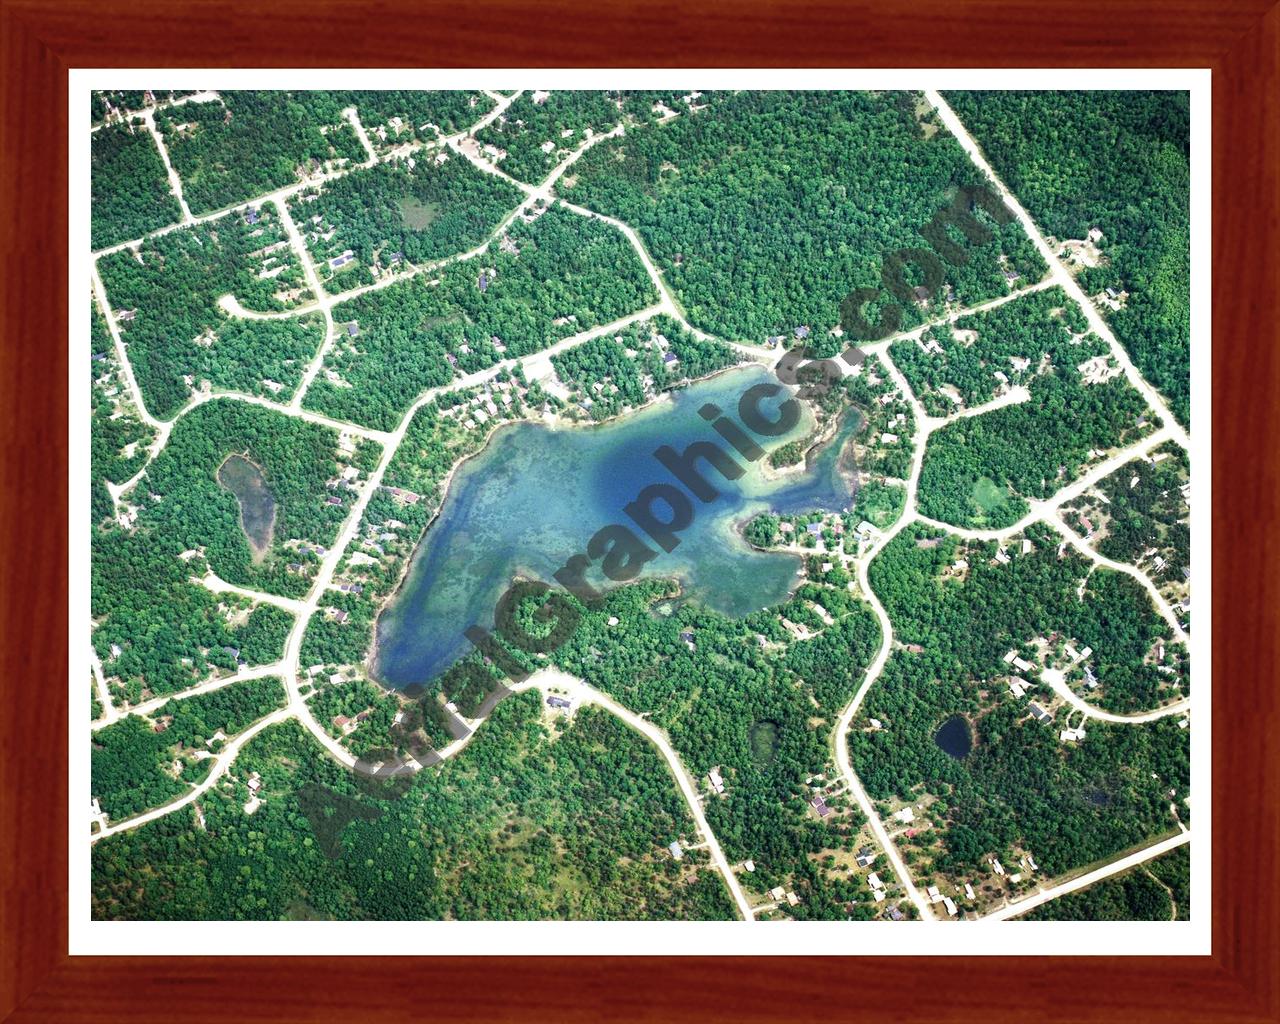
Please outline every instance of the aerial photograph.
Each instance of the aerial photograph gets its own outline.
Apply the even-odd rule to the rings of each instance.
[[[73,740],[89,768],[72,787],[73,845],[87,843],[91,921],[473,921],[976,922],[1055,922],[1188,922],[1191,902],[1191,103],[1188,91],[702,90],[94,90],[91,98],[89,279],[91,616],[72,680]],[[88,689],[91,734],[73,724]]]

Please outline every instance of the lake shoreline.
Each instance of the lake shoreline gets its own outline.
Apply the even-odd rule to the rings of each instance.
[[[384,614],[403,589],[428,533],[443,511],[456,474],[467,462],[484,454],[489,448],[498,432],[504,428],[528,424],[554,431],[587,429],[607,426],[638,413],[654,410],[664,404],[674,404],[676,392],[711,380],[724,374],[762,364],[745,358],[740,362],[722,367],[700,377],[684,379],[681,383],[656,394],[642,405],[630,407],[602,420],[568,420],[546,414],[528,415],[491,424],[480,446],[454,463],[440,482],[438,504],[413,544],[413,552],[407,557],[394,585],[375,605],[370,645],[362,666],[368,679],[391,693],[400,693],[399,689],[384,681],[379,673],[380,641],[380,628]],[[683,581],[674,576],[667,578],[676,580],[680,594],[684,590]]]

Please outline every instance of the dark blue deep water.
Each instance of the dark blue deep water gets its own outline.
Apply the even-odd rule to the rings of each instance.
[[[972,735],[968,723],[964,717],[959,715],[954,715],[945,721],[939,728],[934,737],[935,743],[948,755],[956,759],[964,759],[970,753],[972,746]]]

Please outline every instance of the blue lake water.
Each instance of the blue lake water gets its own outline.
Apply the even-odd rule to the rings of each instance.
[[[594,532],[609,524],[623,524],[656,548],[623,510],[648,484],[677,482],[652,454],[664,443],[681,452],[693,441],[710,440],[730,450],[698,412],[705,403],[714,402],[737,422],[738,399],[750,386],[774,379],[760,367],[733,370],[674,393],[673,399],[601,426],[552,428],[526,422],[499,428],[483,451],[457,469],[442,509],[414,554],[404,585],[379,619],[377,677],[396,689],[432,679],[470,649],[463,631],[474,623],[492,629],[495,604],[516,575],[556,583],[551,575],[573,555],[584,551]],[[695,515],[674,550],[647,563],[641,577],[680,578],[685,598],[739,617],[784,600],[796,583],[800,560],[791,554],[755,552],[738,533],[738,526],[759,511],[843,510],[853,502],[851,478],[839,455],[857,426],[857,413],[849,412],[833,440],[810,459],[806,470],[769,479],[757,464],[738,457],[747,472],[729,482],[703,460],[703,475],[721,494],[706,504],[691,496]],[[766,451],[805,435],[813,426],[808,410],[794,431],[773,440],[750,434]],[[585,578],[600,590],[612,585],[596,565]],[[785,394],[761,404],[765,416],[772,417]]]

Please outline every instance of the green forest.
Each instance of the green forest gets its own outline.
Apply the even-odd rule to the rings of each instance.
[[[172,195],[166,170],[151,133],[139,122],[105,125],[93,133],[91,153],[91,244],[95,250],[138,237],[181,219],[182,213],[176,198]]]
[[[296,94],[307,99],[321,122],[331,123],[337,120],[343,108],[354,106],[376,150],[412,142],[432,143],[441,135],[451,135],[478,121],[493,108],[494,102],[486,93],[476,90],[355,90]],[[380,127],[386,132],[385,140],[377,131]],[[399,125],[392,123],[395,118],[399,119]]]
[[[1121,311],[1102,311],[1144,377],[1165,394],[1177,419],[1188,424],[1190,411],[1190,94],[1176,91],[947,92],[946,97],[990,159],[992,166],[1046,231],[1058,239],[1084,239],[1091,228],[1099,228],[1108,265],[1082,271],[1081,284],[1089,295],[1112,287],[1129,294]]]
[[[827,769],[829,732],[879,646],[880,632],[870,609],[848,593],[804,583],[789,603],[739,619],[727,618],[695,604],[669,601],[679,588],[664,580],[615,589],[596,607],[587,608],[571,639],[554,654],[554,661],[665,729],[685,765],[696,777],[719,765],[728,792],[705,802],[704,810],[731,863],[751,857],[757,869],[742,882],[762,892],[783,883],[803,900],[785,911],[800,919],[847,919],[855,888],[847,876],[831,877],[819,859],[830,851],[848,851],[864,819],[842,796],[842,813],[820,822],[808,809],[806,779]],[[782,616],[823,632],[809,640],[797,640],[781,623]],[[828,627],[808,603],[819,603],[835,621]],[[693,650],[680,638],[683,632],[693,635]]]
[[[91,494],[91,518],[95,524],[114,515],[114,507],[106,483],[122,484],[129,479],[146,463],[147,447],[154,439],[154,431],[141,421],[127,396],[105,321],[94,303],[91,307],[91,332],[92,366],[90,454]]]
[[[318,189],[301,192],[290,201],[291,216],[309,232],[308,245],[323,274],[333,273],[329,263],[349,250],[356,258],[340,270],[344,289],[376,281],[372,268],[376,265],[387,268],[399,262],[422,263],[465,251],[483,242],[525,197],[516,187],[495,176],[483,173],[457,154],[442,152],[443,164],[424,156],[381,163],[372,168],[356,170]]]
[[[306,574],[289,571],[288,564],[314,565],[320,555],[283,546],[290,540],[330,544],[345,514],[344,507],[327,504],[328,483],[341,469],[335,458],[336,434],[324,427],[245,403],[221,400],[198,406],[176,423],[165,448],[154,460],[129,500],[136,503],[136,522],[127,529],[115,524],[93,530],[92,605],[95,622],[94,644],[108,677],[118,677],[130,700],[137,701],[144,692],[167,693],[195,684],[214,667],[234,670],[237,660],[224,649],[235,647],[250,664],[279,659],[293,616],[274,607],[259,607],[241,622],[248,601],[231,594],[215,595],[196,581],[208,567],[228,583],[299,597],[308,587]],[[219,465],[231,453],[243,454],[257,464],[275,500],[274,544],[261,563],[255,563],[241,524],[238,500],[215,479]]]
[[[1190,846],[1184,845],[1147,863],[1078,891],[1061,896],[1014,919],[1032,921],[1108,921],[1131,920],[1154,921],[1185,920],[1189,919],[1190,878]]]
[[[516,221],[509,232],[519,252],[491,251],[477,259],[444,267],[435,285],[420,275],[382,290],[365,294],[334,308],[338,323],[356,322],[358,334],[343,341],[325,356],[325,371],[307,392],[305,406],[341,419],[384,430],[393,429],[415,399],[426,390],[453,379],[452,355],[460,375],[485,369],[496,362],[537,352],[555,341],[637,311],[656,300],[651,283],[625,237],[608,225],[552,207],[531,222]],[[341,380],[328,379],[329,370]]]
[[[841,322],[841,301],[857,287],[880,288],[884,258],[904,247],[931,248],[923,232],[937,213],[950,205],[958,187],[980,185],[980,177],[958,144],[918,111],[916,94],[746,91],[718,100],[709,110],[630,128],[624,136],[595,145],[573,166],[575,181],[557,187],[566,198],[627,222],[639,232],[693,324],[720,337],[760,340],[807,324],[818,337]],[[965,304],[1005,294],[1008,288],[999,258],[1003,253],[1027,284],[1040,278],[1046,268],[1015,221],[989,225],[996,235],[986,245],[969,247],[967,261],[947,269],[946,283]],[[917,323],[927,314],[914,303],[902,311],[904,324]],[[870,305],[864,315],[877,322],[883,302]],[[929,305],[940,309],[941,293]]]
[[[234,766],[235,777],[199,799],[206,826],[200,831],[189,809],[100,842],[94,848],[94,919],[454,919],[730,919],[735,913],[723,882],[702,851],[688,851],[678,864],[664,848],[676,838],[696,843],[693,822],[668,770],[651,746],[605,713],[583,708],[570,723],[543,724],[536,692],[506,700],[459,758],[418,774],[407,792],[385,792],[336,765],[292,722],[270,728],[245,746]],[[250,818],[241,807],[249,795],[242,780],[255,771],[262,777],[261,805]]]
[[[652,319],[631,325],[617,335],[593,339],[551,358],[559,380],[573,390],[571,401],[590,400],[589,416],[594,420],[606,420],[627,409],[640,406],[652,395],[676,387],[689,380],[701,378],[736,363],[739,357],[731,347],[717,340],[698,338],[669,316],[661,315]],[[666,362],[666,355],[675,356],[675,362]]]
[[[363,161],[366,155],[350,125],[341,120],[336,109],[306,93],[226,91],[216,100],[158,109],[155,119],[172,163],[183,184],[183,193],[193,214],[201,216],[300,181],[300,171],[315,171],[331,160]]]
[[[1057,535],[1039,525],[1027,531],[1035,549],[1005,565],[991,563],[995,543],[970,545],[966,580],[939,578],[959,553],[957,538],[916,526],[902,531],[870,565],[870,582],[892,620],[898,641],[922,648],[895,652],[862,706],[849,737],[853,766],[874,799],[883,801],[921,791],[934,796],[939,849],[931,857],[935,869],[951,874],[976,871],[983,855],[1001,855],[1018,843],[1028,848],[1049,876],[1087,864],[1176,827],[1169,813],[1169,788],[1189,792],[1188,735],[1169,718],[1147,725],[1112,725],[1090,721],[1085,741],[1074,745],[1059,742],[1057,722],[1038,723],[1027,715],[1031,699],[1047,703],[1048,691],[1033,683],[1024,699],[1008,694],[1003,656],[1011,647],[1034,657],[1029,640],[1050,634],[1091,646],[1099,679],[1113,683],[1109,704],[1124,711],[1150,706],[1155,684],[1141,662],[1153,640],[1167,630],[1142,590],[1127,577],[1099,569],[1090,576],[1085,600],[1077,598],[1077,587],[1089,566],[1079,555],[1056,553]],[[953,714],[965,714],[977,737],[973,751],[961,761],[946,755],[932,740],[938,725]],[[884,728],[867,729],[869,718],[878,718]]]
[[[498,119],[475,135],[482,145],[491,145],[506,152],[498,163],[501,170],[515,178],[530,184],[538,184],[565,158],[586,140],[588,128],[598,135],[608,131],[622,119],[619,100],[613,94],[597,91],[556,90],[523,92]]]
[[[972,333],[949,337],[938,329],[926,333],[942,350],[927,353],[914,340],[895,343],[891,355],[931,415],[944,415],[957,407],[940,390],[951,387],[969,408],[991,400],[1000,380],[1026,388],[1031,398],[946,424],[929,436],[919,483],[919,505],[922,515],[958,526],[996,529],[1015,524],[1028,510],[1026,498],[1045,499],[1075,479],[1096,453],[1130,444],[1145,432],[1147,408],[1141,396],[1119,375],[1089,382],[1077,367],[1092,360],[1106,359],[1106,346],[1096,335],[1080,333],[1085,326],[1059,288],[1026,295],[996,308],[958,321],[955,329]]]
[[[208,756],[220,750],[223,741],[215,736],[219,732],[229,739],[284,703],[284,690],[279,678],[264,678],[236,683],[210,692],[169,702],[149,717],[155,724],[132,714],[94,733],[91,763],[92,793],[112,822],[123,820],[184,793],[190,783],[201,781],[209,766]]]
[[[238,214],[148,239],[138,250],[113,253],[97,264],[146,405],[156,417],[169,418],[190,398],[192,389],[207,379],[213,388],[287,398],[299,382],[307,362],[318,349],[324,336],[320,316],[264,320],[234,318],[221,309],[218,301],[229,294],[246,310],[265,312],[282,310],[315,297],[304,286],[302,271],[271,208],[264,206],[255,221]]]
[[[1142,566],[1161,590],[1169,583],[1183,583],[1190,575],[1190,540],[1189,507],[1181,489],[1189,482],[1190,467],[1187,452],[1171,442],[1154,450],[1151,461],[1135,458],[1098,483],[1095,489],[1104,496],[1105,502],[1087,494],[1064,508],[1064,519],[1083,536],[1105,521],[1105,532],[1094,542],[1099,553],[1114,560]],[[1147,552],[1154,550],[1163,561],[1163,566],[1143,558]]]

